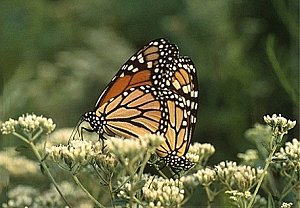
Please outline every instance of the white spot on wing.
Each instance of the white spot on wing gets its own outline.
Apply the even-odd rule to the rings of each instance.
[[[180,89],[180,83],[176,80],[174,81],[173,81],[172,85],[173,83],[173,85],[177,90]]]
[[[148,68],[152,68],[153,63],[151,62],[153,61],[149,61],[148,63],[147,61],[147,66]]]
[[[133,65],[131,65],[126,69],[129,71],[131,71],[133,69]]]
[[[187,94],[189,91],[188,92],[188,87],[187,86],[183,86],[182,88],[183,92]]]

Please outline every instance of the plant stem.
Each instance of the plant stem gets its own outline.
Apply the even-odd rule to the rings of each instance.
[[[87,195],[96,205],[96,206],[101,208],[105,208],[105,206],[104,206],[92,196],[89,192],[82,184],[79,180],[77,176],[73,174],[72,175],[72,176],[75,182]]]
[[[146,165],[151,156],[152,155],[148,152],[147,152],[144,160],[143,161],[143,162],[140,167],[138,175],[138,179],[141,180],[142,175],[144,171]]]
[[[33,142],[30,142],[26,141],[26,142],[31,148],[34,154],[42,166],[48,176],[58,192],[66,204],[66,206],[67,204],[70,208],[71,206],[66,199],[60,190],[57,183],[53,177],[49,169],[42,158],[36,147]]]
[[[43,133],[43,129],[41,127],[38,132],[34,134],[34,136],[30,139],[32,142],[39,138],[42,133]]]
[[[294,207],[300,207],[300,185],[299,183],[297,187],[295,187],[296,201],[296,206]]]
[[[269,60],[271,63],[275,73],[277,76],[283,88],[288,94],[292,99],[292,100],[298,107],[299,103],[299,97],[296,90],[293,87],[287,77],[279,63],[276,56],[274,48],[275,37],[273,35],[269,35],[267,39],[266,48],[266,50]]]
[[[109,188],[109,191],[111,199],[111,203],[113,208],[115,207],[113,203],[114,198],[113,194],[112,190],[113,191],[111,180],[111,177],[108,184]]]
[[[205,186],[204,188],[208,199],[207,208],[211,208],[211,205],[214,200],[214,196],[215,197],[213,192],[209,189],[209,186]]]
[[[13,132],[13,136],[14,135],[20,139],[24,142],[28,144],[29,146],[30,144],[27,138],[26,138],[20,134],[16,133],[18,132]]]
[[[285,187],[281,193],[280,200],[280,201],[284,200],[282,199],[287,196],[291,191],[292,190],[295,188],[295,185],[292,185],[292,183],[294,179],[295,173],[297,172],[293,172],[292,174],[293,175],[289,177],[289,181],[285,186]]]
[[[274,144],[273,148],[266,161],[265,167],[264,167],[262,176],[261,177],[259,180],[258,184],[256,186],[255,190],[251,199],[247,207],[247,208],[251,208],[253,206],[255,199],[256,196],[261,186],[265,176],[267,175],[268,168],[271,163],[272,159],[272,157],[274,154],[278,146],[277,140],[276,139],[278,138],[275,138],[275,146]]]

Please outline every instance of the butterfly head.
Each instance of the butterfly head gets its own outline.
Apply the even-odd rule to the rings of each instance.
[[[103,132],[103,122],[101,118],[102,117],[97,116],[96,113],[97,112],[91,111],[86,113],[82,116],[84,121],[87,121],[90,125],[93,131],[94,131],[99,134],[102,134]]]

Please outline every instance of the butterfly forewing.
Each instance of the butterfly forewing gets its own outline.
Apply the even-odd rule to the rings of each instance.
[[[177,46],[168,42],[167,40],[162,38],[162,39],[153,40],[128,59],[128,60],[121,68],[103,92],[99,98],[96,104],[96,108],[100,106],[106,102],[110,99],[133,87],[136,87],[144,85],[166,85],[167,79],[171,79],[168,76],[169,66],[172,61],[177,58],[179,54]],[[166,79],[162,79],[163,76]]]

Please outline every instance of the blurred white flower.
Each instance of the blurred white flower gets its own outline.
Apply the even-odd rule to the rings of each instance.
[[[241,159],[243,163],[248,164],[255,164],[253,163],[259,159],[258,152],[256,149],[249,149],[244,153],[238,153],[237,157]]]
[[[38,163],[29,159],[24,156],[20,156],[17,151],[16,152],[14,148],[6,148],[8,149],[4,149],[4,151],[0,151],[0,165],[9,171],[10,175],[16,176],[29,177],[33,177],[31,176],[36,175],[41,172],[40,171],[38,164]]]
[[[35,208],[46,207],[51,208],[60,207],[69,208],[65,204],[61,197],[56,190],[53,185],[48,189],[43,192],[35,188],[28,186],[18,185],[18,186],[9,190],[7,194],[7,201],[1,205],[4,208],[15,208],[26,207]],[[75,207],[93,208],[93,204],[87,200],[85,193],[79,189],[73,184],[66,181],[62,181],[59,185],[63,193],[67,193],[66,197],[73,200],[68,200],[74,203]]]
[[[250,192],[248,191],[243,192],[236,190],[229,190],[224,192],[229,195],[229,199],[238,204],[238,202],[242,199],[250,199],[251,195],[252,196]]]

